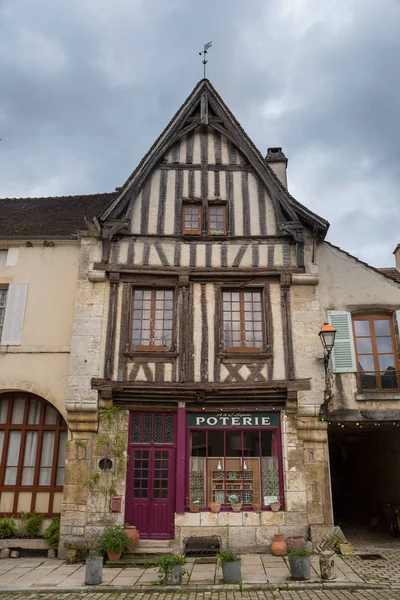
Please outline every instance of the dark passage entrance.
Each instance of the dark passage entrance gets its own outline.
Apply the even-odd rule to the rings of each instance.
[[[333,423],[329,428],[329,443],[332,495],[335,524],[340,525],[343,530],[360,527],[389,533],[389,522],[396,503],[400,503],[400,428],[392,424],[362,424],[362,429],[354,423],[344,423],[344,428]]]

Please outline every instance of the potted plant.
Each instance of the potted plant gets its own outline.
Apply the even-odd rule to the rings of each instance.
[[[219,502],[210,502],[209,507],[212,513],[219,513],[221,509],[221,503]]]
[[[156,562],[156,566],[158,567],[158,575],[161,584],[177,585],[182,583],[182,579],[183,571],[182,566],[186,561],[185,556],[168,553],[159,557]]]
[[[231,504],[231,507],[234,512],[240,512],[242,507],[242,502],[241,502],[239,497],[235,494],[231,494],[228,498]]]
[[[271,511],[276,512],[278,512],[279,511],[281,506],[280,502],[271,502],[270,505]]]
[[[86,538],[87,553],[85,571],[85,585],[98,585],[102,583],[103,557],[103,551],[101,541],[101,535],[98,533],[93,533]]]
[[[255,490],[253,495],[252,510],[256,512],[260,512],[262,509],[262,504],[260,501],[260,495],[258,490]]]
[[[233,550],[227,549],[221,549],[217,556],[220,562],[222,567],[223,579],[225,583],[237,583],[241,581],[241,560],[236,554]]]
[[[124,531],[123,526],[117,525],[109,525],[104,531],[101,537],[101,545],[104,551],[106,551],[110,561],[118,561],[123,551],[130,546],[131,540]]]
[[[289,564],[291,575],[293,579],[300,580],[310,580],[310,550],[306,544],[298,549],[294,550],[288,550]]]
[[[200,505],[200,501],[198,500],[193,500],[188,506],[190,512],[195,513],[199,512]]]

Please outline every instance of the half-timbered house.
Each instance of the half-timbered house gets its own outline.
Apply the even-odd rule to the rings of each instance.
[[[109,513],[108,503],[99,505],[95,487],[81,487],[82,478],[94,471],[109,468],[96,449],[97,430],[103,408],[118,407],[113,425],[126,442],[128,458],[126,475],[115,478],[114,506],[116,521],[137,526],[142,540],[168,540],[182,549],[190,537],[217,536],[222,544],[241,549],[264,549],[279,526],[283,532],[305,534],[310,526],[332,523],[328,468],[326,425],[317,418],[323,395],[323,367],[316,357],[320,324],[316,246],[325,236],[329,224],[294,199],[286,188],[287,160],[280,148],[269,148],[266,158],[259,152],[208,80],[201,80],[103,213],[89,223],[89,234],[82,238],[67,405],[69,420],[75,424],[74,443],[68,448],[61,534],[69,541],[102,524]],[[243,504],[241,512],[233,513],[229,507],[235,498]],[[210,503],[222,503],[218,514],[209,511]],[[280,501],[280,512],[269,510],[272,501]],[[201,506],[198,513],[187,512],[189,504]],[[262,503],[262,512],[251,510],[255,501]]]

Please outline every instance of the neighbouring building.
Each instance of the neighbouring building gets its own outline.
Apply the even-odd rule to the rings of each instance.
[[[397,503],[400,496],[400,373],[399,369],[400,283],[400,245],[395,249],[396,268],[375,269],[325,241],[318,250],[319,274],[319,291],[322,320],[328,320],[337,329],[335,345],[332,354],[332,399],[327,398],[326,409],[330,455],[331,481],[335,522],[341,523],[345,531],[353,525],[386,525],[393,511],[387,504]]]
[[[77,235],[78,230],[85,227],[84,216],[93,217],[101,206],[105,207],[114,196],[110,194],[97,196],[53,198],[22,198],[0,199],[1,222],[0,227],[0,513],[11,515],[35,511],[50,517],[61,513],[67,439],[67,382],[81,242]],[[71,421],[68,428],[74,429]]]

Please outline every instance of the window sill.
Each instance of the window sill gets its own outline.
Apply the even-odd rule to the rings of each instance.
[[[268,359],[272,357],[272,352],[222,352],[217,355],[222,361],[222,363],[255,362],[263,362]]]
[[[365,392],[360,392],[356,393],[356,401],[385,401],[400,400],[400,390],[393,390],[387,389],[389,390],[381,390]]]
[[[157,356],[168,359],[173,358],[178,358],[179,353],[175,351],[163,350],[156,349],[152,350],[153,349],[146,349],[148,350],[142,349],[144,350],[139,350],[127,352],[124,353],[124,356],[131,358],[138,357],[155,357]]]

